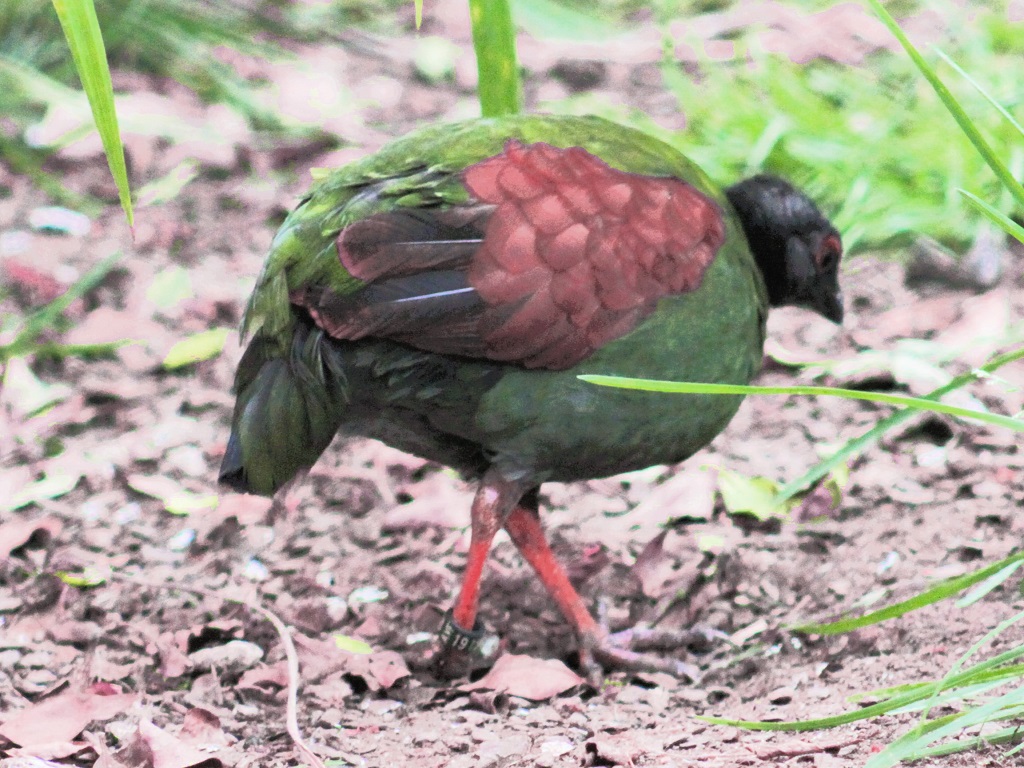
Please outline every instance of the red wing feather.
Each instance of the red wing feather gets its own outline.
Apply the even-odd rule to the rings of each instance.
[[[604,344],[629,332],[654,310],[660,297],[696,290],[724,239],[724,224],[717,204],[680,179],[635,175],[616,170],[581,148],[557,149],[545,144],[524,145],[510,140],[503,153],[466,168],[463,179],[473,198],[496,207],[486,226],[485,237],[469,268],[469,281],[483,299],[483,339],[492,359],[518,362],[528,367],[570,367]],[[507,278],[539,265],[547,271],[546,290],[538,293],[536,286]],[[537,334],[537,326],[562,328],[560,335]]]
[[[517,363],[532,368],[565,369],[581,361],[602,345],[625,335],[654,310],[660,297],[696,290],[724,240],[722,213],[714,201],[680,179],[637,175],[616,170],[581,148],[560,149],[543,143],[526,145],[510,140],[503,152],[467,168],[461,175],[472,202],[448,208],[402,209],[369,217],[344,228],[337,240],[339,259],[348,272],[369,285],[347,296],[315,287],[293,292],[292,301],[308,308],[315,321],[337,339],[389,338],[427,350]]]

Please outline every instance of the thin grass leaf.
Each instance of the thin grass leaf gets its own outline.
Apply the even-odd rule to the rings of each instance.
[[[935,53],[941,58],[963,78],[975,88],[1006,120],[1024,139],[1024,128],[1006,108],[987,91],[982,85],[945,53],[940,49],[934,48]]]
[[[926,748],[914,753],[916,759],[925,759],[931,757],[939,757],[958,753],[980,748],[1018,742],[1024,739],[1024,734],[1019,724],[993,733]],[[1019,746],[1006,753],[1007,758],[1015,753],[1021,748]]]
[[[1024,744],[1019,743],[1012,749],[1007,751],[1006,754],[1008,757],[1016,754],[1024,748]],[[1019,724],[1016,728],[1018,736],[1020,732],[1020,728]]]
[[[999,718],[1001,710],[1011,710],[1005,716],[1016,716],[1024,712],[1024,686],[1014,689],[979,706],[958,714],[929,722],[926,727],[920,727],[893,741],[886,749],[870,758],[865,764],[865,768],[889,768],[904,760],[916,759],[917,753],[933,742],[951,735],[966,728],[992,721]]]
[[[154,205],[160,205],[176,198],[186,186],[199,175],[199,168],[197,162],[193,160],[184,160],[178,164],[165,175],[146,184],[138,190],[136,203],[138,208]]]
[[[120,198],[129,226],[133,227],[134,219],[129,182],[113,98],[113,90],[102,36],[92,0],[52,0],[71,52],[74,63],[89,101],[95,122],[100,135],[110,170],[118,189]]]
[[[860,709],[847,711],[838,715],[801,721],[749,721],[711,716],[696,716],[696,719],[717,725],[722,725],[760,731],[802,732],[836,727],[890,713],[902,708],[931,694],[935,684],[928,684],[923,690],[910,692]]]
[[[1024,228],[983,199],[964,189],[957,190],[975,209],[1017,240],[1024,243]]]
[[[959,686],[954,689],[940,692],[936,691],[934,695],[926,701],[917,702],[892,713],[894,714],[919,712],[942,706],[951,706],[955,703],[970,699],[975,700],[995,689],[1004,687],[1008,681],[1019,679],[1022,674],[1022,665],[1015,665],[1012,673],[1002,674],[995,679],[981,683]]]
[[[414,4],[415,26],[416,30],[420,29],[422,25],[423,9],[423,0],[414,0]]]
[[[67,189],[56,176],[46,171],[43,166],[48,156],[45,152],[27,147],[20,141],[9,138],[0,133],[0,156],[13,172],[18,175],[26,176],[54,202],[84,213],[90,216],[97,216],[106,209],[107,204],[96,197]]]
[[[865,433],[849,441],[833,454],[812,467],[799,477],[780,487],[777,503],[782,503],[815,484],[835,469],[840,463],[850,460],[870,447],[888,432],[911,418],[917,411],[910,409],[903,409],[883,419]],[[925,395],[923,399],[937,399],[985,376],[1012,362],[1024,358],[1024,347],[996,356],[976,371],[970,371],[955,377],[949,382]]]
[[[621,23],[613,23],[598,16],[593,7],[582,10],[554,0],[515,0],[513,7],[514,21],[535,38],[563,39],[579,41],[608,41],[625,31]]]
[[[491,117],[521,112],[522,103],[522,86],[516,51],[515,27],[513,23],[508,0],[470,0],[470,8],[474,46],[477,59],[479,78],[478,88],[482,116]]]
[[[740,395],[754,394],[767,395],[803,395],[837,397],[848,399],[876,402],[945,414],[961,418],[981,421],[1024,433],[1024,420],[1002,415],[983,412],[939,402],[931,399],[839,388],[812,386],[800,386],[778,387],[680,382],[587,374],[579,376],[581,380],[604,386],[645,391],[671,393]]]
[[[38,336],[54,325],[60,315],[76,300],[100,284],[121,257],[121,252],[116,252],[97,264],[84,275],[63,294],[27,318],[23,327],[12,342],[5,346],[0,346],[0,362],[14,356],[28,352]]]
[[[23,97],[50,105],[58,104],[77,95],[77,91],[68,87],[44,73],[32,67],[5,54],[0,54],[0,74],[4,77],[5,85],[17,89]]]
[[[937,689],[941,690],[940,682],[930,682],[915,689],[869,706],[828,717],[802,721],[748,721],[708,716],[698,716],[697,719],[714,724],[745,728],[749,730],[800,732],[834,727],[902,710],[916,702],[930,698]],[[972,684],[997,668],[1024,655],[1024,646],[1018,646],[980,663],[946,681],[949,689]],[[931,721],[928,727],[948,721],[948,717]]]
[[[929,682],[915,682],[905,684],[856,693],[848,695],[845,700],[851,703],[857,703],[865,701],[875,701],[883,699],[888,699],[898,695],[918,690],[929,685]]]
[[[950,679],[956,678],[965,663],[985,646],[1024,617],[1024,613],[1019,613],[1001,622],[977,641],[963,654],[959,657],[941,681],[931,697],[927,701],[921,716],[921,724],[925,723],[930,710],[939,704],[939,694],[943,691],[954,687],[949,684]]]
[[[1020,207],[1024,210],[1024,187],[1020,184],[987,141],[953,95],[937,75],[934,69],[924,58],[903,32],[897,23],[881,4],[880,0],[866,0],[901,44],[922,74],[927,80],[962,130],[993,171],[1012,194]]]
[[[951,597],[967,588],[984,581],[1012,565],[1024,562],[1024,552],[1013,555],[971,573],[943,581],[911,598],[864,615],[859,617],[843,619],[834,622],[805,624],[789,627],[794,631],[811,634],[833,635],[847,632],[901,616],[909,612]]]
[[[114,341],[83,344],[62,344],[51,342],[40,343],[33,350],[36,359],[47,358],[58,360],[74,357],[89,359],[111,358],[117,350],[123,346],[141,343],[136,340],[127,338]]]
[[[770,122],[766,126],[752,146],[745,162],[746,168],[746,175],[751,175],[761,170],[770,154],[792,128],[792,122],[787,116],[777,116]]]
[[[969,710],[964,713],[956,713],[938,718],[930,722],[926,728],[906,734],[896,741],[907,740],[902,743],[902,757],[884,750],[865,763],[865,768],[887,768],[901,762],[910,762],[919,760],[934,754],[939,755],[960,752],[973,747],[983,746],[989,742],[989,737],[979,736],[963,741],[955,741],[951,743],[921,748],[920,744],[927,744],[943,736],[922,738],[940,729],[962,720],[965,715],[974,710]],[[1024,710],[1024,706],[1018,706],[1004,710],[998,715],[985,720],[982,724],[998,722],[1009,719],[1017,719]],[[1020,736],[1019,726],[1011,729],[1005,729],[996,733],[1013,732]],[[962,724],[956,727],[964,729],[972,726]],[[1008,742],[1013,739],[1003,739]]]
[[[962,598],[954,604],[959,608],[965,608],[982,599],[993,590],[1000,586],[1016,572],[1024,563],[1019,561],[1010,564],[984,581]]]

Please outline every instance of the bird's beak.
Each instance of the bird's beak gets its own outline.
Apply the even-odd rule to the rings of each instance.
[[[837,288],[833,291],[823,292],[815,297],[812,308],[824,317],[837,324],[841,324],[844,316],[844,311],[842,291]]]

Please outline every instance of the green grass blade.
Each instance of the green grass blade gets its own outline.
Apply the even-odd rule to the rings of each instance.
[[[1018,743],[1024,740],[1024,732],[1019,725],[1015,725],[983,736],[978,736],[945,744],[925,748],[914,753],[914,759],[925,759],[931,757],[940,757],[994,745]]]
[[[888,432],[913,417],[918,409],[904,408],[877,422],[875,426],[863,434],[848,441],[834,453],[813,466],[802,475],[782,486],[779,490],[774,503],[781,506],[794,496],[812,486],[845,462],[865,451]],[[923,400],[935,400],[949,393],[978,380],[982,375],[992,373],[1008,363],[1024,358],[1024,346],[994,357],[977,371],[971,371],[955,377],[947,383],[924,396]],[[581,376],[582,380],[593,380],[594,376]]]
[[[478,88],[482,116],[489,117],[519,113],[522,106],[522,86],[516,51],[516,30],[513,22],[508,0],[469,0],[474,44],[477,59],[479,78]]]
[[[93,217],[97,216],[107,208],[106,204],[98,198],[68,190],[56,176],[44,170],[44,163],[48,155],[40,150],[27,147],[23,143],[0,134],[0,156],[14,173],[28,177],[55,202]]]
[[[1006,108],[997,100],[975,79],[966,71],[941,50],[936,48],[935,53],[939,56],[964,79],[969,83],[998,111],[1011,126],[1015,128],[1022,138],[1024,138],[1024,128]]]
[[[608,41],[625,31],[622,25],[601,18],[593,8],[580,8],[555,0],[515,0],[513,8],[514,20],[519,27],[534,37],[541,39],[561,39],[581,41]]]
[[[963,654],[956,661],[927,702],[921,716],[921,723],[926,722],[930,710],[938,706],[941,692],[953,688],[949,681],[958,677],[964,665],[968,660],[1009,628],[1024,618],[1024,613],[1017,613],[1016,615],[1004,620],[978,640]]]
[[[909,612],[954,596],[965,589],[994,576],[1010,566],[1024,561],[1024,553],[1018,553],[968,574],[945,581],[911,598],[861,616],[827,623],[813,623],[790,627],[791,630],[809,634],[833,635],[843,633],[901,616]]]
[[[115,341],[86,344],[61,344],[50,342],[44,342],[35,347],[34,352],[36,359],[43,358],[48,358],[60,360],[71,357],[77,357],[89,360],[111,357],[121,347],[140,342],[128,338]],[[0,360],[4,354],[0,351]]]
[[[847,389],[815,386],[766,387],[758,386],[678,382],[597,375],[581,375],[579,379],[603,386],[655,392],[674,393],[738,395],[756,394],[767,395],[801,395],[824,396],[876,402],[945,414],[957,417],[976,420],[1017,431],[1024,432],[1024,420],[1002,415],[987,413],[939,402],[933,399]]]
[[[1008,663],[1024,655],[1024,646],[1018,646],[982,662],[967,670],[951,677],[924,684],[880,702],[856,710],[852,710],[833,716],[802,721],[749,721],[699,715],[697,719],[714,724],[745,728],[751,730],[800,732],[835,727],[904,709],[914,703],[931,698],[935,691],[973,684],[979,679],[989,677],[997,667]],[[930,721],[923,730],[933,730],[958,716],[954,715]]]
[[[779,489],[776,503],[781,504],[825,477],[842,463],[861,453],[880,439],[888,432],[911,418],[917,411],[910,409],[904,409],[896,412],[882,420],[864,434],[850,440],[832,455],[812,467],[799,477],[789,482]],[[970,371],[954,378],[949,382],[927,394],[924,399],[936,399],[977,380],[981,377],[977,371]],[[994,357],[978,370],[983,374],[990,374],[1009,363],[1024,358],[1024,347]]]
[[[1005,688],[1008,681],[1019,680],[1024,672],[1024,665],[1012,665],[1011,667],[984,674],[985,682],[965,684],[945,691],[936,691],[932,698],[902,708],[893,714],[898,714],[924,711],[929,708],[933,709],[937,706],[952,706],[964,701],[977,701],[983,696],[999,688]],[[861,699],[878,699],[881,697],[864,694]],[[849,702],[853,703],[853,697],[848,697]]]
[[[134,218],[128,177],[113,98],[113,90],[102,36],[97,18],[93,0],[52,0],[71,52],[74,63],[89,101],[95,122],[100,135],[110,170],[117,186],[121,203],[130,227],[133,226]]]
[[[1001,710],[1012,708],[1017,715],[1024,706],[1024,688],[1018,686],[1003,695],[995,698],[978,707],[974,707],[956,715],[945,717],[928,723],[926,727],[920,727],[895,740],[883,751],[871,757],[865,764],[865,768],[888,768],[911,758],[930,743],[972,726],[988,722],[999,717]]]
[[[1020,184],[987,141],[950,91],[940,79],[933,68],[910,41],[893,18],[884,8],[879,0],[866,0],[900,43],[968,138],[990,167],[1014,197],[1020,207],[1024,210],[1024,187]]]
[[[121,257],[121,252],[116,252],[93,267],[63,294],[27,318],[22,329],[14,340],[7,346],[0,346],[0,361],[25,353],[40,334],[53,326],[59,316],[76,300],[90,291],[102,281]]]
[[[886,714],[902,708],[931,695],[937,684],[929,683],[923,687],[862,708],[845,712],[838,715],[801,721],[749,721],[698,715],[696,719],[715,724],[761,731],[802,732],[836,727]]]
[[[1024,243],[1024,228],[1015,222],[986,201],[966,190],[961,189],[957,190],[975,209],[1017,240]]]
[[[958,608],[965,608],[982,599],[993,590],[1000,586],[1014,574],[1024,563],[1024,562],[1017,561],[1009,564],[1002,570],[994,574],[980,584],[974,589],[955,603]]]

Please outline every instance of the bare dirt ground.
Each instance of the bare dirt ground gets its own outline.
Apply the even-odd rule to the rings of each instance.
[[[1024,455],[1012,433],[933,417],[915,419],[857,460],[837,511],[817,492],[790,523],[754,526],[729,518],[714,491],[714,468],[784,479],[795,477],[830,447],[867,429],[885,409],[835,400],[750,398],[725,434],[685,465],[545,490],[543,520],[587,598],[604,600],[613,628],[641,620],[665,626],[710,625],[731,639],[687,656],[700,673],[695,681],[615,674],[597,691],[573,677],[574,640],[507,539],[499,540],[483,585],[483,619],[526,668],[495,668],[479,687],[438,681],[417,665],[457,585],[466,545],[470,489],[445,469],[366,442],[338,443],[290,495],[275,502],[223,493],[216,508],[208,502],[228,431],[231,380],[240,352],[233,329],[221,356],[172,373],[159,365],[175,341],[208,328],[234,328],[276,225],[308,181],[307,169],[353,158],[423,120],[472,114],[472,71],[460,58],[454,83],[438,88],[416,79],[405,51],[412,38],[382,47],[361,36],[332,51],[299,52],[354,92],[340,125],[352,144],[325,154],[322,145],[261,146],[169,83],[122,76],[118,86],[137,94],[157,94],[187,119],[223,126],[220,144],[137,136],[127,139],[136,185],[159,178],[189,154],[202,154],[202,173],[171,202],[140,210],[134,246],[113,206],[85,235],[46,234],[30,226],[30,214],[48,201],[27,182],[0,168],[0,246],[5,280],[12,289],[0,310],[22,312],[49,299],[99,259],[118,249],[127,254],[101,285],[68,310],[73,326],[53,340],[80,344],[135,337],[111,359],[38,361],[34,369],[56,404],[41,415],[30,415],[38,388],[9,373],[0,415],[0,766],[281,766],[303,764],[285,730],[285,692],[289,674],[280,637],[254,606],[264,606],[289,624],[300,662],[299,726],[315,752],[329,765],[474,767],[614,765],[857,766],[914,721],[909,714],[807,735],[754,733],[703,724],[695,715],[784,720],[827,716],[850,709],[851,694],[941,676],[984,631],[1023,607],[1014,588],[1000,589],[965,610],[945,603],[854,634],[825,638],[786,631],[797,621],[833,617],[866,595],[887,602],[1010,553],[1021,539]],[[860,256],[846,266],[848,320],[842,330],[795,310],[773,316],[771,349],[780,357],[850,360],[823,381],[872,388],[930,390],[932,370],[917,357],[873,358],[863,350],[901,350],[909,337],[977,366],[1024,310],[1024,262],[1010,253],[1000,285],[980,295],[936,285],[907,289],[901,267]],[[559,97],[584,84],[602,97],[678,121],[652,67],[626,61],[599,66],[552,59],[551,50],[525,46],[530,102]],[[71,189],[111,196],[102,160],[88,148],[52,162]],[[1020,412],[1023,394],[993,384],[972,390],[993,411]],[[924,762],[935,767],[1024,764],[993,750]],[[55,573],[87,570],[118,576],[84,590],[65,586]],[[807,381],[807,375],[769,361],[761,383]],[[465,40],[464,23],[428,18],[428,32],[446,31]],[[335,636],[367,642],[371,655],[339,651]],[[1022,641],[1013,628],[982,650],[989,653]],[[1019,364],[1002,375],[1019,384],[1024,374]]]

